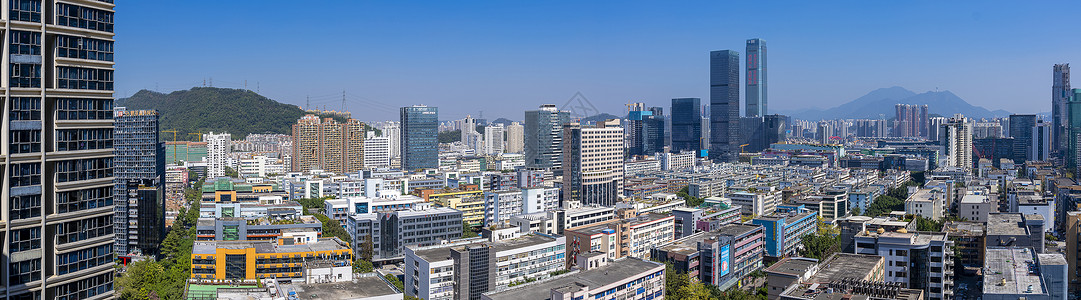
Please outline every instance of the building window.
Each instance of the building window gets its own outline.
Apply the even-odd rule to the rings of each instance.
[[[11,4],[10,19],[17,21],[36,22],[40,22],[41,20],[42,5],[41,0],[11,0],[10,3]]]
[[[113,90],[113,70],[76,67],[57,67],[57,88],[66,89],[99,90],[109,91]]]
[[[56,300],[70,300],[87,299],[99,295],[113,292],[113,280],[114,274],[110,271],[109,273],[95,276],[85,279],[58,286],[56,290]]]
[[[34,97],[11,97],[11,105],[10,120],[14,121],[41,120],[41,102],[40,98]]]
[[[20,164],[11,164],[11,179],[10,184],[12,187],[41,185],[41,167],[40,163],[22,163]]]
[[[58,275],[62,275],[107,264],[112,264],[113,249],[111,244],[100,246],[57,255],[57,261]]]
[[[39,258],[29,260],[10,263],[9,284],[12,285],[23,284],[40,280],[41,278],[41,259]]]
[[[99,179],[113,177],[113,158],[95,158],[93,159],[82,159],[62,161],[56,163],[56,174],[58,182],[65,182],[89,180]]]
[[[241,280],[246,278],[246,255],[231,255],[227,254],[226,256],[225,269],[226,267],[225,274],[226,279],[234,280],[233,279]]]
[[[113,13],[103,10],[62,3],[56,3],[56,23],[57,25],[109,32],[113,32]]]
[[[57,244],[63,244],[81,241],[114,234],[113,233],[113,216],[110,215],[67,222],[57,225],[56,229],[57,233],[56,238]]]
[[[104,129],[75,129],[57,130],[56,136],[57,142],[57,151],[72,151],[83,150],[106,149],[113,148],[113,129],[106,128]]]
[[[10,133],[10,139],[9,150],[12,154],[31,153],[37,153],[41,152],[41,130],[12,130]]]
[[[57,99],[57,120],[102,120],[113,119],[113,100],[109,99],[90,99],[68,98]]]
[[[13,196],[9,198],[11,210],[10,215],[11,219],[15,220],[39,217],[41,216],[41,195],[27,195],[23,196]]]
[[[28,55],[41,55],[41,32],[17,31],[13,30],[11,33],[11,45],[10,54],[17,55],[15,54]]]
[[[17,63],[12,63],[10,68],[11,76],[11,81],[10,83],[11,87],[22,88],[41,88],[41,64]],[[111,73],[110,75],[110,81],[111,79]]]
[[[64,213],[113,206],[113,191],[112,187],[99,187],[80,190],[57,193],[57,213]]]
[[[41,245],[40,241],[41,237],[39,228],[27,228],[29,229],[11,230],[11,240],[10,247],[12,253],[36,249],[40,249]]]
[[[114,42],[90,38],[61,35],[57,35],[57,56],[61,57],[93,60],[106,61],[113,61],[114,50],[113,52]]]

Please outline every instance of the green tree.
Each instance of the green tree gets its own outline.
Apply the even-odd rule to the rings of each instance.
[[[690,284],[690,279],[688,275],[684,273],[677,272],[671,263],[666,263],[665,280],[665,299],[682,299],[677,297],[679,290],[682,286],[686,286]]]
[[[880,195],[869,205],[864,215],[872,217],[876,217],[894,211],[904,210],[904,201],[895,197],[886,195]]]
[[[698,207],[704,203],[704,199],[695,197],[689,195],[689,187],[686,186],[677,191],[676,195],[684,199],[686,207]]]
[[[451,143],[456,142],[461,140],[461,130],[454,130],[450,131],[439,132],[437,138],[439,143]]]
[[[462,238],[472,238],[480,236],[474,231],[473,232],[473,228],[467,221],[463,221],[462,224],[463,228],[462,229]]]
[[[924,218],[916,215],[915,219],[917,231],[927,231],[940,232],[943,226],[943,222],[931,219]]]
[[[839,246],[839,235],[822,234],[821,232],[816,232],[816,233],[803,236],[801,240],[801,243],[803,247],[799,252],[800,255],[804,257],[819,259],[820,261],[828,257],[837,251]]]
[[[225,171],[224,169],[225,176],[232,178],[238,178],[240,177],[237,171],[231,168],[232,167],[225,166]]]
[[[371,262],[366,260],[359,259],[354,262],[353,267],[353,273],[369,273],[374,270],[374,266]]]
[[[367,261],[372,261],[374,254],[372,238],[370,235],[366,235],[361,245],[360,254],[360,259]]]
[[[401,280],[398,279],[397,276],[391,274],[387,274],[384,278],[399,290],[403,290],[404,292],[404,285]]]
[[[324,237],[329,236],[336,237],[343,241],[351,244],[352,240],[348,232],[342,227],[338,221],[329,218],[322,214],[315,213],[310,215],[312,215],[322,223],[322,233]]]

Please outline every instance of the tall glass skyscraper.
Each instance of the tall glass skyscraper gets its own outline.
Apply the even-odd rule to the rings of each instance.
[[[437,168],[439,164],[438,149],[438,108],[421,105],[415,105],[408,107],[402,107],[400,111],[401,131],[401,164],[403,170],[414,170],[426,168]]]
[[[767,115],[767,87],[766,44],[764,40],[756,38],[747,40],[746,47],[746,102],[745,117],[758,117]]]
[[[1052,107],[1052,152],[1058,152],[1067,148],[1069,144],[1065,135],[1070,131],[1067,103],[1071,97],[1070,72],[1069,64],[1055,64],[1053,68]]]
[[[2,80],[7,121],[0,132],[9,142],[0,151],[2,157],[4,198],[0,226],[6,239],[3,255],[5,297],[9,299],[104,299],[114,297],[114,215],[113,182],[114,174],[113,117],[114,89],[114,1],[83,1],[17,0],[5,2],[7,11],[1,14],[7,29],[4,33],[8,39],[2,54],[8,65]]]
[[[739,107],[740,61],[738,52],[731,50],[722,50],[710,52],[710,141],[709,158],[717,162],[733,162],[737,160],[739,135]]]
[[[147,255],[155,255],[165,234],[164,213],[165,148],[159,137],[159,112],[152,110],[132,110],[116,109],[115,114],[113,141],[115,158],[114,201],[117,213],[114,220],[116,236],[115,251],[123,255],[138,251]],[[132,201],[129,191],[135,188],[138,198]]]
[[[670,152],[677,153],[683,151],[700,151],[704,149],[702,142],[702,107],[700,98],[677,98],[672,100],[671,109],[671,143]]]
[[[524,128],[525,132],[525,163],[528,168],[549,168],[558,169],[562,168],[563,150],[563,125],[570,122],[569,111],[559,111],[554,104],[544,104],[538,110],[526,111]]]

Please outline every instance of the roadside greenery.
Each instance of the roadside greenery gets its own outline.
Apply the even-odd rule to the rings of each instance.
[[[199,212],[202,183],[195,177],[191,177],[196,179],[196,185],[184,191],[185,199],[191,208],[187,209],[182,208],[178,216],[161,244],[159,257],[132,262],[123,268],[125,272],[120,272],[114,286],[120,299],[178,299],[182,297],[187,281],[190,276],[191,262],[191,255],[195,233],[195,227]]]

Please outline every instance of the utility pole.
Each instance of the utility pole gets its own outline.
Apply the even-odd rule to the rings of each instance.
[[[306,96],[306,103],[305,110],[309,110],[311,109],[310,104],[310,96]]]
[[[342,108],[341,112],[344,113],[346,110],[346,95],[344,90],[343,89],[342,96]]]

